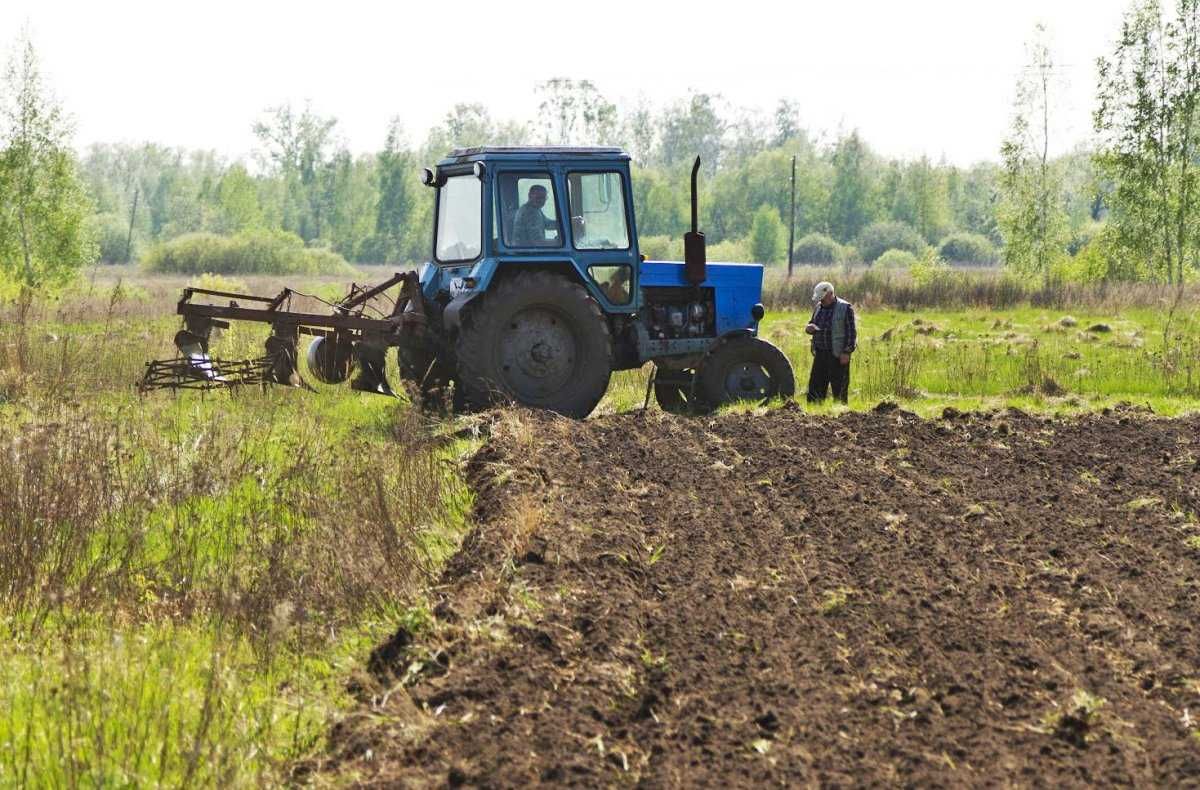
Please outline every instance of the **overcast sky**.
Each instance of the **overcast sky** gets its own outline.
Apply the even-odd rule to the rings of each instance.
[[[399,116],[415,142],[457,102],[482,102],[499,118],[530,119],[536,109],[535,82],[557,76],[593,80],[607,97],[624,106],[642,97],[658,105],[696,90],[720,93],[734,106],[770,111],[783,96],[798,102],[805,127],[828,136],[857,127],[873,147],[889,156],[929,155],[959,164],[995,158],[1012,112],[1013,84],[1026,59],[1025,45],[1038,21],[1047,25],[1062,82],[1058,100],[1062,149],[1089,138],[1096,58],[1110,50],[1129,0],[938,0],[769,3],[747,0],[718,5],[617,0],[589,3],[528,0],[503,2],[257,2],[0,0],[0,45],[7,53],[22,27],[28,25],[51,87],[76,121],[78,147],[99,141],[153,141],[243,156],[255,148],[251,125],[267,106],[309,100],[316,111],[338,117],[338,128],[354,152],[380,148],[389,117]]]

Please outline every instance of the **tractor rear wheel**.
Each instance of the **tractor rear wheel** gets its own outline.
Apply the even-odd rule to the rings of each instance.
[[[475,301],[466,312],[456,345],[458,375],[468,406],[478,408],[500,401],[511,400],[530,407],[546,409],[579,419],[588,415],[607,391],[613,361],[609,329],[599,307],[583,287],[560,274],[543,271],[517,274],[494,284],[485,295]]]
[[[767,341],[752,337],[740,337],[721,343],[703,363],[699,375],[698,390],[705,400],[715,405],[722,405],[738,401],[749,401],[764,403],[776,397],[791,398],[795,393],[795,378],[790,362],[782,351]]]

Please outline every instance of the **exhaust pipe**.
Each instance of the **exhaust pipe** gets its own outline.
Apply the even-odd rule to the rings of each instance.
[[[697,178],[701,160],[697,155],[692,169],[691,178],[691,230],[684,234],[685,270],[685,278],[689,284],[697,286],[707,280],[705,236],[698,229],[698,197]]]

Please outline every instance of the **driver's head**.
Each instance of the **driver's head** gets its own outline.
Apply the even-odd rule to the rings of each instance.
[[[528,197],[529,203],[540,209],[545,203],[547,199],[547,191],[545,187],[540,185],[534,185],[529,188]]]

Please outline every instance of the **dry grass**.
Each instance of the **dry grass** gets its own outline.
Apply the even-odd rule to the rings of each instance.
[[[110,281],[54,299],[0,307],[0,718],[0,785],[256,785],[280,781],[291,761],[314,750],[347,698],[346,679],[455,546],[469,503],[456,463],[462,448],[402,403],[340,390],[314,395],[293,390],[137,397],[134,388],[147,359],[171,355],[179,279],[155,279],[131,286]],[[262,339],[249,331],[228,333],[221,342],[236,353],[258,347]],[[280,283],[253,282],[250,287],[271,293]],[[340,283],[313,283],[311,289],[341,290]]]
[[[1188,283],[1181,295],[1176,287],[1149,283],[1078,284],[1061,282],[1049,283],[1029,281],[1015,277],[998,268],[951,269],[935,277],[917,281],[906,272],[877,271],[867,267],[799,267],[790,281],[781,273],[769,272],[764,283],[763,303],[771,310],[811,310],[812,285],[824,279],[834,282],[840,295],[865,308],[891,307],[903,310],[966,308],[1007,309],[1022,305],[1060,309],[1075,307],[1099,311],[1117,311],[1131,307],[1160,306],[1168,308],[1179,298],[1180,304],[1193,307],[1200,304],[1200,283]]]

